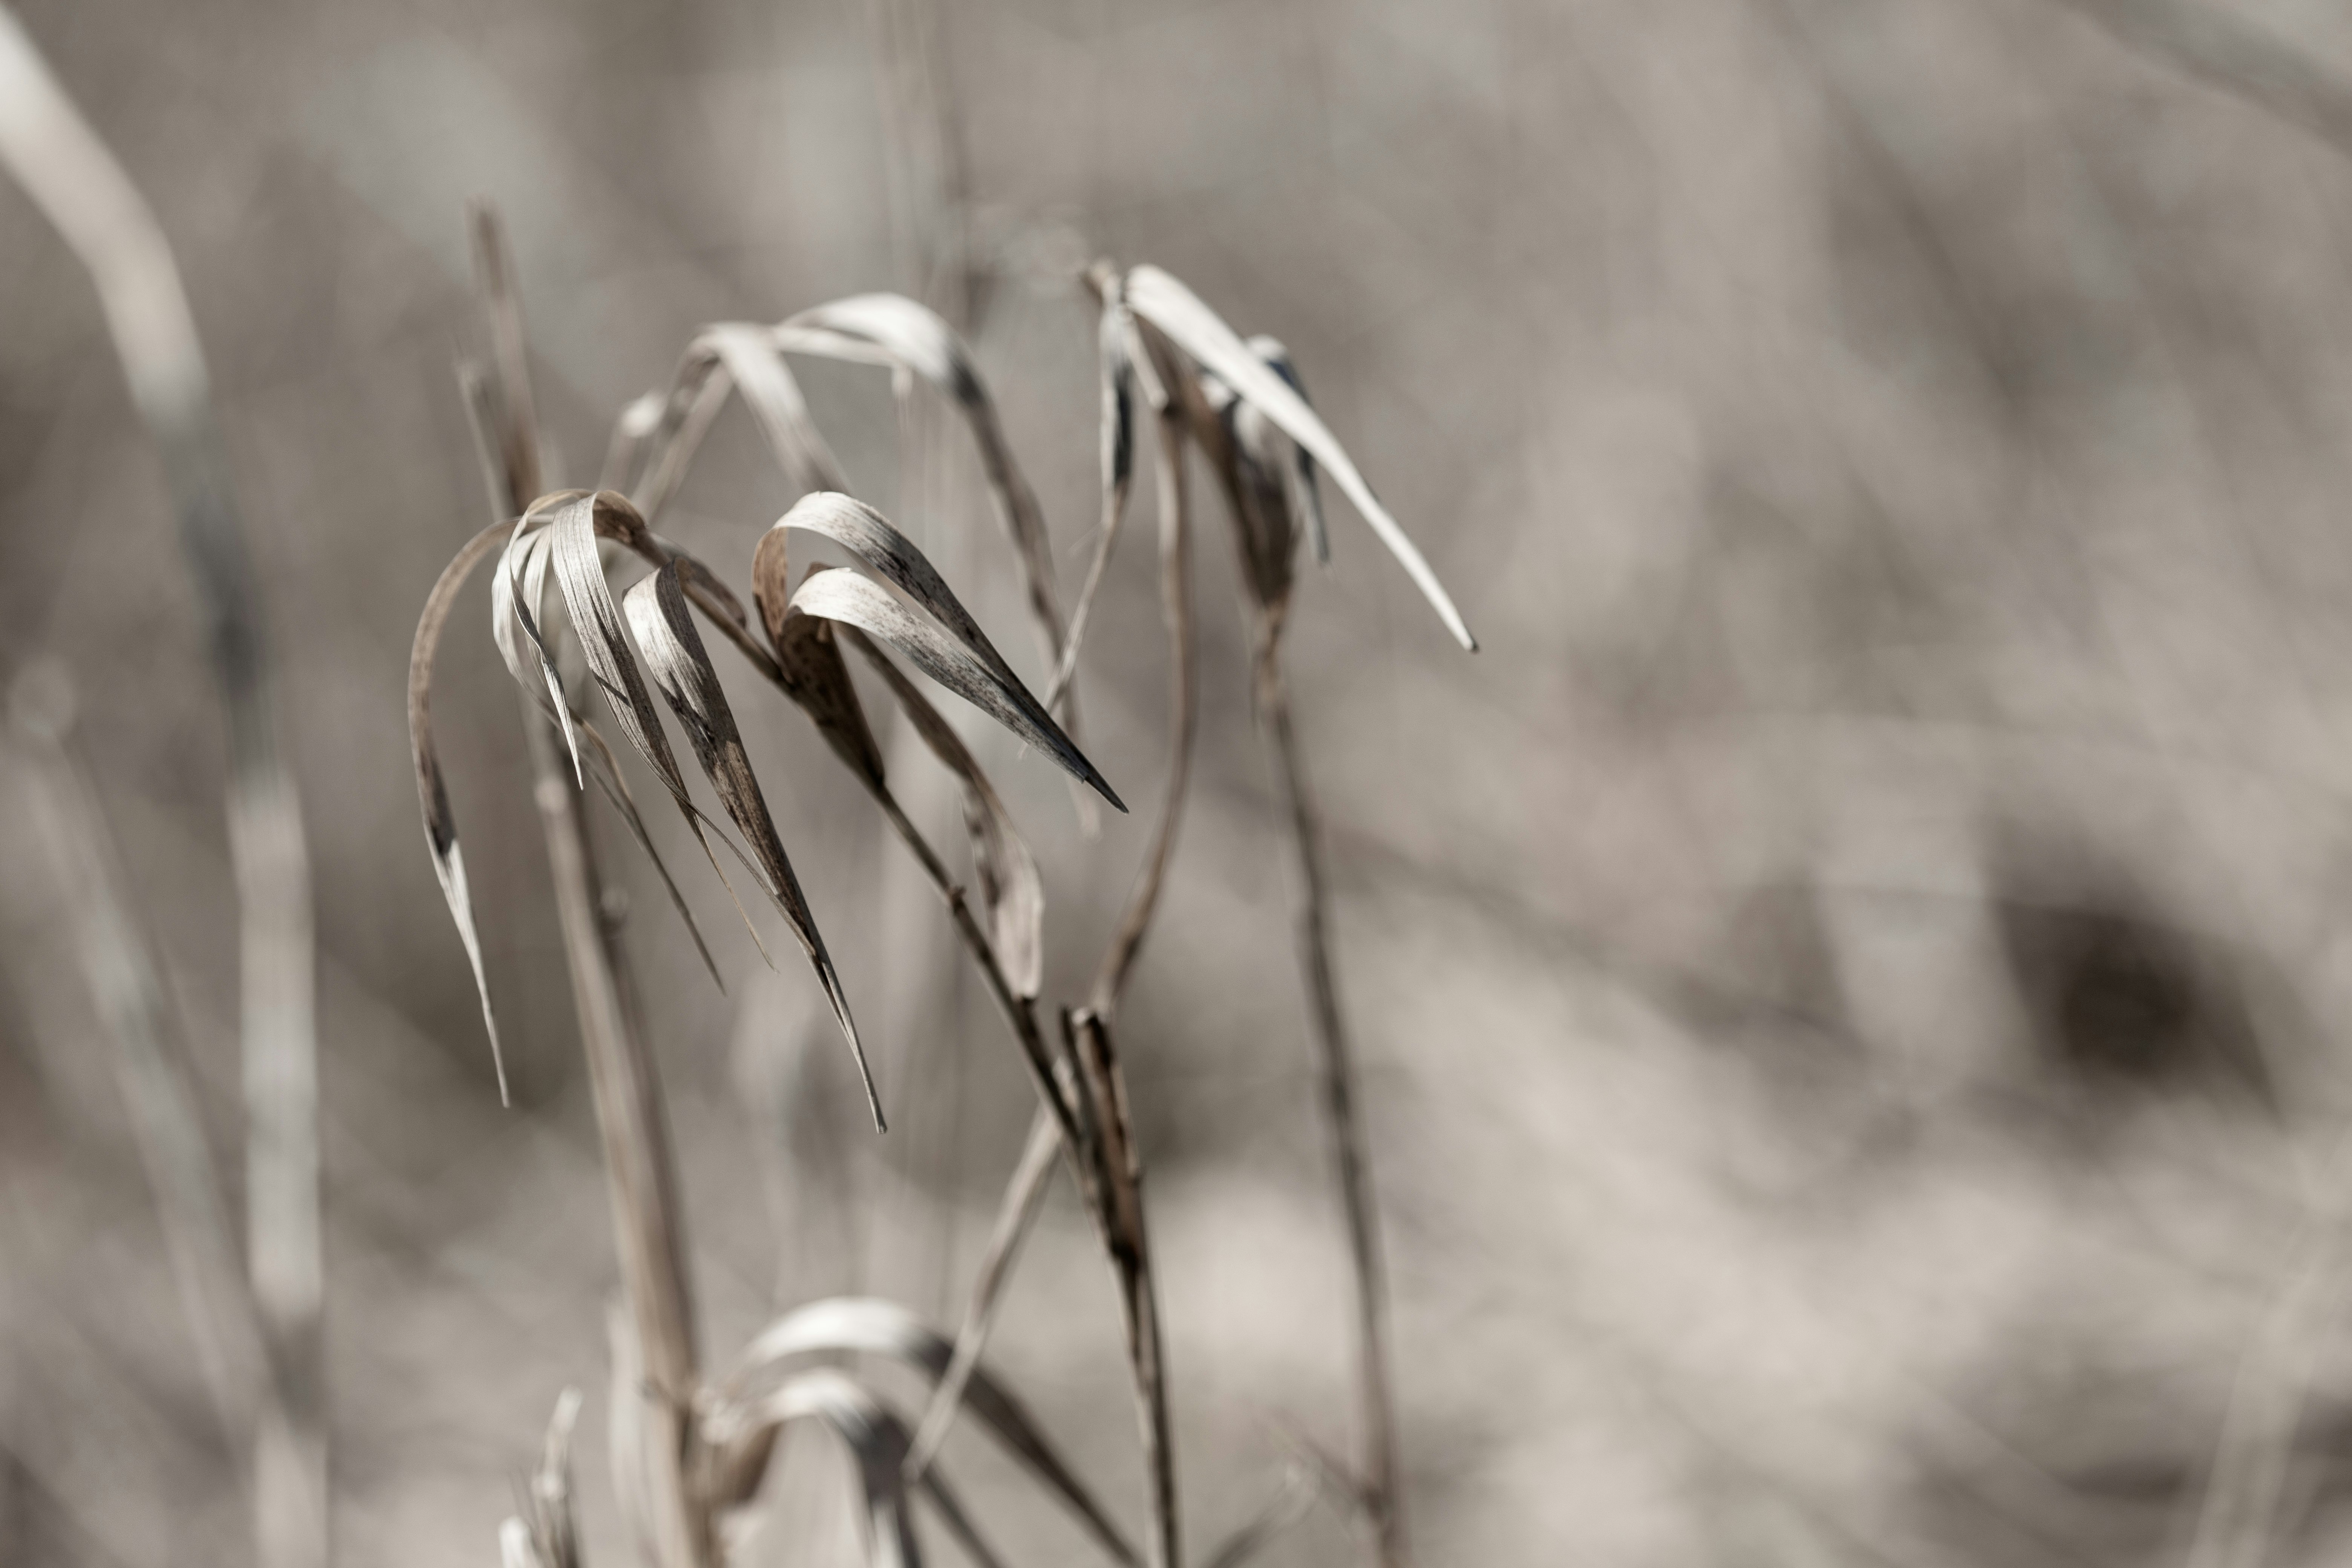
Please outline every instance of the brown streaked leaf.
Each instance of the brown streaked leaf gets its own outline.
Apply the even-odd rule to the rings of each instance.
[[[845,573],[825,574],[805,581],[789,602],[805,612],[847,622],[898,646],[927,672],[997,719],[1122,811],[1126,809],[1114,790],[1020,680],[923,554],[877,510],[845,495],[821,493],[803,497],[770,531],[799,528],[830,538],[912,600],[924,614],[919,617],[875,584]],[[772,561],[772,574],[783,568],[780,558]]]
[[[1404,569],[1465,649],[1475,652],[1477,644],[1444,586],[1409,536],[1380,502],[1337,437],[1284,378],[1250,350],[1225,322],[1181,281],[1156,267],[1141,264],[1127,274],[1125,295],[1129,307],[1276,425],[1330,474]]]
[[[810,1303],[780,1318],[751,1341],[715,1394],[714,1420],[722,1431],[748,1428],[769,1396],[758,1392],[766,1378],[807,1356],[850,1352],[887,1355],[938,1381],[950,1365],[953,1349],[940,1334],[898,1303],[875,1299],[835,1298]],[[1133,1549],[1089,1490],[1069,1468],[1023,1405],[984,1372],[972,1372],[964,1402],[989,1431],[1073,1512],[1113,1559],[1132,1568],[1139,1563]]]
[[[989,918],[990,943],[1009,987],[1020,999],[1034,1000],[1042,985],[1044,890],[1036,862],[999,795],[958,733],[916,686],[857,629],[844,625],[838,635],[856,647],[889,687],[919,737],[962,786],[965,823],[982,904]],[[835,624],[807,616],[820,626]]]
[[[790,603],[804,613],[847,624],[894,645],[929,675],[991,715],[1124,812],[1125,804],[1022,686],[1005,680],[929,620],[917,616],[878,586],[848,572],[829,572],[805,580]]]
[[[1040,653],[1051,668],[1059,659],[1066,637],[1048,535],[1040,507],[1005,438],[993,401],[966,344],[937,313],[901,295],[877,293],[850,297],[799,312],[775,329],[775,341],[783,350],[905,369],[921,376],[953,400],[971,432],[998,519],[1014,545]],[[1053,708],[1074,731],[1078,728],[1075,696],[1066,689]],[[1081,795],[1082,817],[1094,831]]]
[[[682,586],[678,563],[674,562],[633,585],[625,596],[627,616],[656,684],[688,733],[701,768],[765,874],[768,889],[806,952],[856,1061],[878,1131],[886,1126],[878,1095],[838,976],[772,821],[722,689],[698,632]]]
[[[871,787],[880,789],[886,783],[885,763],[832,633],[832,623],[791,609],[786,532],[772,528],[756,547],[752,568],[755,603],[778,665],[781,683],[789,697],[804,710],[842,761]]]
[[[1292,594],[1299,530],[1291,474],[1295,447],[1256,405],[1228,394],[1222,415],[1228,432],[1227,453],[1232,466],[1226,475],[1230,517],[1236,532],[1245,587],[1259,609],[1279,625]]]
[[[1329,564],[1330,553],[1327,525],[1314,460],[1302,446],[1291,444],[1293,482],[1296,488],[1292,504],[1303,521],[1318,564]],[[1245,346],[1290,386],[1303,403],[1312,405],[1302,377],[1286,345],[1268,334],[1255,334],[1246,340]]]
[[[447,565],[429,593],[412,647],[407,697],[412,758],[416,775],[425,833],[437,877],[469,961],[478,993],[503,1103],[507,1103],[507,1086],[496,1021],[473,912],[462,850],[431,730],[430,696],[433,669],[439,641],[457,594],[478,565],[504,543],[515,525],[501,521],[478,531]]]

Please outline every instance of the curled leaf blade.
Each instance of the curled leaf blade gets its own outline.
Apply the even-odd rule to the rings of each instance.
[[[477,567],[505,542],[514,525],[501,521],[480,531],[453,558],[429,593],[412,647],[407,691],[407,708],[413,763],[417,780],[424,826],[436,872],[467,956],[478,994],[504,1103],[508,1095],[502,1054],[457,826],[433,737],[430,714],[431,681],[440,639],[457,594]]]
[[[1037,748],[1074,777],[1090,785],[1122,813],[1127,809],[1107,781],[1017,680],[1010,680],[928,619],[917,616],[877,584],[847,572],[830,572],[808,579],[793,595],[790,604],[806,614],[841,622],[893,644],[926,673]]]
[[[765,876],[767,889],[805,952],[855,1058],[877,1130],[885,1125],[880,1101],[841,983],[775,826],[719,679],[700,638],[682,585],[679,563],[674,561],[634,585],[625,595],[626,614],[656,686],[688,733],[702,770]]]
[[[1155,266],[1142,265],[1130,269],[1125,283],[1129,307],[1276,424],[1328,472],[1401,564],[1465,650],[1475,651],[1477,644],[1444,586],[1417,547],[1376,497],[1340,443],[1298,394],[1243,342],[1228,324],[1181,281]]]
[[[775,339],[783,348],[832,357],[898,365],[920,375],[952,399],[971,428],[1000,523],[1013,542],[1043,657],[1056,660],[1065,638],[1049,542],[1040,507],[1005,438],[993,401],[966,344],[940,316],[916,301],[896,294],[873,293],[843,299],[797,313],[776,329]]]

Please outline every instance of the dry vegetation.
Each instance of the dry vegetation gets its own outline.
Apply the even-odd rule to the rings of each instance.
[[[0,41],[0,1562],[627,1563],[1475,1562],[2289,1565],[2336,1561],[2352,1534],[2343,1278],[2344,750],[2352,552],[2340,506],[2352,376],[2352,32],[2323,7],[2212,0],[1235,5],[687,1],[667,7],[223,2],[198,7],[29,5]]]

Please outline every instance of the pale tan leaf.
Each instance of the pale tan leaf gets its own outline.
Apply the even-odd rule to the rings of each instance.
[[[1475,652],[1477,644],[1444,588],[1411,539],[1378,500],[1337,437],[1284,378],[1254,353],[1221,318],[1179,280],[1156,267],[1142,264],[1127,274],[1125,295],[1129,307],[1281,428],[1334,478],[1370,526],[1398,560],[1463,647]]]
[[[682,586],[678,563],[674,562],[632,586],[626,596],[626,614],[656,685],[687,731],[702,769],[763,872],[769,890],[806,953],[856,1061],[877,1130],[885,1125],[878,1095],[839,979],[764,800],[728,701],[698,634]]]

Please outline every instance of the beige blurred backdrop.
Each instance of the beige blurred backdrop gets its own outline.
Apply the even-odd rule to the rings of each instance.
[[[1066,597],[1093,542],[1096,457],[1090,256],[1155,262],[1292,349],[1320,408],[1450,584],[1485,650],[1461,655],[1366,530],[1331,497],[1335,557],[1294,611],[1298,707],[1330,822],[1345,1000],[1360,1034],[1395,1298],[1408,1511],[1425,1563],[1986,1564],[2333,1562],[2352,1546],[2352,1347],[2336,1221],[2352,994],[2352,19],[2312,0],[29,0],[21,8],[60,74],[159,209],[191,291],[285,664],[283,703],[312,836],[320,936],[336,1543],[351,1566],[489,1561],[548,1410],[567,1384],[586,1390],[581,1469],[592,1562],[629,1559],[612,1511],[603,1446],[605,1304],[615,1285],[595,1147],[508,680],[477,589],[443,655],[437,710],[518,1104],[501,1113],[465,961],[417,824],[402,703],[410,636],[428,585],[479,521],[480,487],[450,363],[468,331],[464,205],[491,198],[513,233],[549,433],[562,479],[593,478],[612,416],[664,379],[698,324],[770,319],[840,294],[919,292],[974,342],[1052,529]],[[708,1342],[718,1356],[798,1301],[843,1290],[953,1317],[1028,1114],[1028,1089],[926,888],[798,716],[721,658],[756,761],[868,1032],[894,1131],[877,1141],[797,962],[764,967],[708,878],[686,878],[729,982],[711,988],[644,871],[632,926],[678,1133]],[[1278,1483],[1290,1434],[1348,1443],[1346,1266],[1288,942],[1288,885],[1268,780],[1251,721],[1232,553],[1212,490],[1199,565],[1205,702],[1197,781],[1160,921],[1124,1020],[1170,1321],[1186,1524],[1204,1544],[1249,1515]],[[0,826],[0,1562],[215,1564],[247,1560],[231,1456],[218,1443],[47,867],[11,805]],[[131,410],[86,278],[32,205],[0,187],[0,663],[70,665],[84,740],[192,1027],[217,1150],[236,1148],[233,895],[221,815],[221,725],[153,453]],[[1128,1517],[1141,1517],[1115,1295],[1066,1192],[1047,1211],[991,1355]],[[887,381],[813,366],[805,384],[860,491],[898,518],[1034,682],[1041,679],[968,439],[934,405],[902,450]],[[1091,750],[1131,803],[1156,801],[1165,645],[1145,527],[1114,562],[1082,687]],[[1089,841],[1034,757],[984,741],[1046,873],[1050,991],[1080,985],[1133,874],[1149,811]],[[666,528],[742,580],[758,534],[792,500],[733,413]],[[821,1442],[786,1451],[773,1521],[743,1560],[845,1563],[857,1552],[845,1468]],[[1086,1540],[961,1435],[946,1461],[1017,1561],[1087,1562]],[[2273,1486],[2252,1557],[2200,1534],[2224,1431],[2252,1432]],[[1268,1550],[1267,1562],[1356,1560],[1351,1527],[1327,1507]],[[942,829],[955,802],[938,781],[914,791]]]

